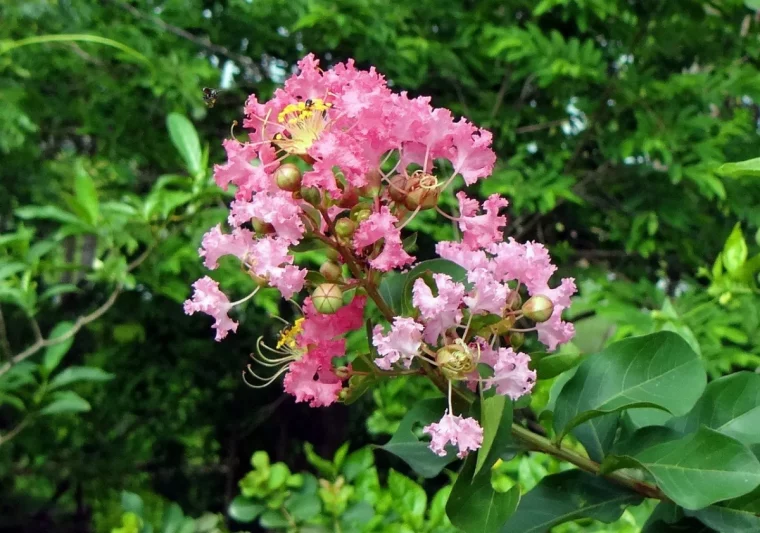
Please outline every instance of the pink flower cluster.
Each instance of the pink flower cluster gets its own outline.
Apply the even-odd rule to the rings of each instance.
[[[333,358],[346,355],[346,333],[364,328],[365,294],[372,297],[391,325],[377,325],[371,333],[376,365],[384,373],[407,372],[412,368],[433,368],[453,385],[488,390],[516,399],[530,391],[536,378],[526,353],[517,352],[517,332],[534,331],[550,351],[573,337],[574,329],[560,317],[576,288],[569,277],[553,288],[549,282],[556,269],[543,245],[503,239],[508,201],[494,194],[482,202],[458,191],[458,214],[444,214],[437,205],[439,196],[448,192],[458,178],[469,186],[491,174],[496,158],[491,146],[491,133],[430,104],[430,98],[391,92],[383,76],[373,70],[357,70],[352,60],[323,71],[312,54],[299,61],[299,70],[263,104],[253,94],[245,104],[247,140],[224,140],[227,163],[215,166],[214,179],[221,188],[235,187],[226,230],[218,224],[203,237],[199,253],[208,269],[218,269],[221,257],[232,256],[252,278],[253,292],[232,303],[208,275],[195,283],[193,297],[184,304],[186,313],[203,312],[213,317],[217,341],[238,328],[228,312],[253,296],[260,287],[274,287],[286,299],[296,298],[307,288],[310,292],[303,305],[303,318],[281,335],[274,359],[259,354],[265,366],[285,365],[273,377],[260,379],[269,383],[284,373],[284,390],[315,407],[337,402],[350,376],[359,374],[350,367],[335,369]],[[378,299],[377,281],[382,273],[413,267],[418,260],[405,249],[401,230],[419,211],[433,208],[459,225],[462,241],[437,243],[437,255],[462,267],[464,273],[458,280],[440,272],[412,281],[412,316],[392,316]],[[426,426],[434,453],[444,454],[447,442],[458,448],[460,457],[481,446],[482,430],[476,421],[447,412],[440,422]],[[315,277],[297,263],[294,248],[306,239],[320,242],[333,255]],[[524,298],[540,298],[541,306],[521,307]],[[344,291],[351,289],[358,295],[343,300]],[[476,326],[481,319],[488,319],[488,327]],[[478,366],[490,369],[484,376]]]

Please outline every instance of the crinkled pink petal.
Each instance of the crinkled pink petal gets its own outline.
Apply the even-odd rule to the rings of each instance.
[[[293,257],[288,254],[289,242],[276,238],[267,236],[260,238],[254,242],[248,260],[249,264],[256,275],[267,278],[271,275],[279,275],[283,265],[293,263]]]
[[[312,170],[304,173],[302,182],[305,187],[315,187],[321,191],[326,192],[333,198],[339,198],[342,192],[338,187],[334,172],[332,166],[327,162],[321,161],[317,161],[312,165]]]
[[[254,237],[251,231],[241,228],[236,228],[229,234],[222,233],[221,229],[221,225],[217,225],[206,233],[202,240],[202,246],[199,250],[199,255],[204,258],[204,265],[210,269],[214,269],[218,267],[218,262],[219,258],[225,255],[233,255],[243,261],[253,248],[254,242]]]
[[[462,318],[462,313],[459,307],[463,302],[465,287],[460,283],[454,282],[452,278],[445,274],[437,273],[433,275],[438,292],[438,296],[433,296],[432,290],[428,286],[423,279],[419,278],[415,280],[413,287],[413,304],[420,311],[421,317],[425,323],[424,340],[430,344],[436,344],[441,334],[449,328],[458,324]]]
[[[325,363],[322,357],[312,355],[311,352],[307,352],[304,356],[290,364],[288,371],[284,378],[283,385],[284,391],[296,397],[296,402],[309,402],[310,407],[321,407],[328,406],[337,401],[342,387],[342,382],[334,373],[329,363]]]
[[[385,240],[383,248],[380,254],[369,262],[374,269],[384,272],[390,271],[394,269],[403,267],[413,262],[415,258],[411,256],[403,249],[403,245],[401,241],[390,238]]]
[[[575,336],[575,329],[572,323],[561,321],[561,314],[565,307],[559,306],[555,306],[552,316],[545,322],[536,324],[536,328],[538,333],[538,340],[545,345],[550,352],[555,350],[559,344],[567,343]]]
[[[366,185],[366,174],[370,169],[368,162],[364,159],[362,146],[355,138],[346,133],[338,131],[326,131],[313,144],[308,151],[309,155],[320,162],[320,168],[330,167],[328,168],[338,167],[342,172],[348,183],[356,188]]]
[[[546,249],[543,245],[532,242],[521,244],[511,238],[507,241],[495,244],[489,247],[489,252],[494,255],[491,262],[491,270],[496,278],[504,281],[517,279],[525,286],[531,294],[537,294],[547,288],[549,280],[556,270]]]
[[[287,300],[291,299],[293,295],[301,291],[304,287],[306,275],[308,274],[308,270],[299,268],[292,265],[287,265],[279,269],[274,271],[270,274],[269,283],[272,287],[277,288],[280,292],[283,298]]]
[[[483,204],[486,214],[476,215],[480,205],[476,200],[469,199],[464,192],[458,192],[457,197],[460,209],[459,226],[463,233],[463,243],[473,250],[487,247],[504,239],[502,229],[506,224],[506,217],[498,214],[500,209],[507,206],[508,202],[497,194],[491,195]]]
[[[354,245],[355,249],[359,250],[374,243],[383,238],[400,241],[400,233],[395,225],[398,221],[396,217],[391,214],[388,206],[383,206],[379,212],[372,213],[366,220],[362,221],[353,236]]]
[[[472,314],[483,313],[488,313],[501,316],[506,305],[506,301],[509,290],[507,286],[497,281],[489,270],[483,269],[477,269],[468,272],[468,280],[473,284],[473,288],[464,298],[464,302],[470,310]]]
[[[231,306],[228,298],[219,288],[218,283],[207,276],[198,280],[193,284],[194,292],[192,298],[185,301],[184,306],[184,310],[186,314],[191,315],[198,311],[209,315],[213,317],[215,321],[212,327],[217,330],[215,339],[219,341],[225,338],[229,331],[236,332],[239,323],[232,320],[227,314]]]
[[[461,174],[466,184],[471,185],[481,178],[488,176],[492,173],[496,160],[496,156],[491,147],[492,135],[488,130],[476,128],[462,118],[456,125],[456,131],[453,136],[453,147],[450,151],[450,159],[454,167],[455,173]]]
[[[380,369],[389,370],[393,364],[401,360],[405,367],[409,368],[412,360],[419,352],[421,345],[423,326],[411,318],[395,317],[389,335],[383,335],[383,327],[379,325],[374,327],[372,341],[378,352],[382,357],[377,358],[373,361]]]
[[[229,223],[233,226],[238,226],[249,221],[253,218],[272,225],[277,236],[288,243],[296,243],[303,237],[304,227],[301,217],[303,213],[301,208],[288,192],[280,191],[273,193],[260,193],[253,196],[250,202],[233,201],[230,208]]]
[[[536,376],[536,372],[529,368],[530,357],[526,354],[520,352],[516,353],[512,348],[500,348],[497,353],[498,358],[496,362],[493,366],[494,375],[485,382],[484,386],[485,390],[495,385],[497,394],[509,396],[511,399],[515,400],[530,392],[535,384]]]
[[[452,415],[447,412],[439,422],[431,424],[423,428],[423,432],[431,436],[430,450],[442,457],[446,455],[445,446],[450,443],[458,448],[458,457],[463,458],[471,451],[475,451],[481,447],[483,439],[483,429],[475,419]]]
[[[302,325],[302,331],[299,337],[299,344],[305,345],[331,339],[364,326],[363,312],[366,302],[366,296],[357,296],[347,305],[341,308],[335,314],[324,314],[317,312],[310,298],[305,298],[303,306],[305,319]]]
[[[483,250],[472,250],[462,242],[443,241],[436,244],[436,252],[442,258],[453,262],[468,270],[472,270],[482,268],[489,268],[490,261]]]

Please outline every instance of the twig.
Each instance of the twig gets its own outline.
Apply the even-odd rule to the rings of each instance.
[[[148,21],[164,30],[193,43],[200,47],[212,52],[226,57],[235,61],[254,72],[257,76],[261,76],[261,68],[250,57],[236,53],[221,45],[216,44],[212,42],[207,38],[199,37],[179,27],[167,23],[157,16],[146,14],[142,12],[133,6],[118,0],[107,0],[117,6],[129,12],[137,18]]]
[[[511,70],[509,66],[506,66],[504,74],[501,84],[497,93],[493,107],[491,111],[491,119],[495,118],[503,102],[504,97],[509,86],[509,82],[511,75]]]
[[[556,126],[561,125],[567,122],[569,120],[566,118],[537,124],[520,127],[515,130],[516,134],[538,131]]]
[[[27,426],[29,422],[29,418],[26,418],[23,420],[11,430],[7,433],[0,436],[0,446],[6,443],[12,439],[17,435]]]

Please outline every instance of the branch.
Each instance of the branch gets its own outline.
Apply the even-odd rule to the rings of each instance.
[[[566,117],[565,119],[561,119],[537,124],[520,127],[515,130],[516,134],[538,131],[556,126],[562,125],[568,121]]]
[[[29,419],[26,418],[17,425],[7,433],[0,435],[0,446],[1,446],[9,441],[19,434],[29,423]]]
[[[3,313],[0,307],[0,349],[1,347],[5,358],[11,359],[12,355],[12,350],[9,341]]]
[[[135,17],[149,22],[157,26],[162,29],[191,42],[200,47],[209,51],[226,57],[233,60],[252,71],[257,75],[261,76],[261,68],[250,57],[236,53],[221,45],[216,44],[212,42],[207,38],[197,36],[179,27],[167,23],[157,16],[146,14],[142,12],[133,6],[118,0],[107,0],[132,14]]]

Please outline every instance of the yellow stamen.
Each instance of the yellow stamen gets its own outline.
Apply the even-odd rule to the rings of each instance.
[[[332,104],[324,102],[322,99],[316,98],[287,105],[278,115],[278,123],[287,125],[287,135],[278,134],[274,135],[274,142],[283,150],[292,154],[304,154],[324,130],[327,126],[328,122],[326,115],[328,110],[332,108]]]
[[[302,323],[304,322],[304,318],[300,318],[295,321],[292,327],[284,329],[280,334],[276,347],[278,349],[284,346],[291,348],[296,348],[296,336],[302,332]]]

